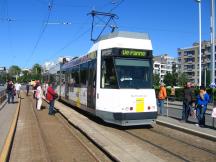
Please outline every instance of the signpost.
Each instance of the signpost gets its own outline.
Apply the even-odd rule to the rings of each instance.
[[[212,93],[212,101],[213,105],[212,116],[213,118],[212,125],[214,128],[214,122],[216,115],[215,108],[216,110],[215,105],[216,107],[214,100],[214,89],[216,86],[216,85],[213,81],[210,85],[210,87],[211,87],[213,92]]]

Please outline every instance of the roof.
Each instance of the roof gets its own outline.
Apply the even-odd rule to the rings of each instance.
[[[98,38],[97,42],[103,40],[109,39],[112,38],[121,37],[128,38],[141,39],[145,39],[149,40],[150,39],[148,34],[147,33],[135,32],[112,32],[114,33],[110,33],[110,34],[99,37],[99,40]]]

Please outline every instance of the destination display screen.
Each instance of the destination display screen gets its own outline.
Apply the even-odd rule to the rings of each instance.
[[[113,49],[108,49],[102,50],[102,56],[119,56],[126,57],[145,58],[151,58],[152,56],[152,51],[148,50],[144,50],[130,49],[125,49],[115,48],[111,48]]]
[[[147,55],[147,51],[133,50],[127,49],[123,49],[121,50],[121,54],[122,56],[133,57],[146,57]]]

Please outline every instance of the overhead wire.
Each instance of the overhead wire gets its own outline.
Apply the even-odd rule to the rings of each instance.
[[[9,49],[8,50],[10,58],[12,64],[14,64],[14,59],[15,61],[16,56],[13,51],[13,43],[11,37],[12,34],[11,33],[10,21],[11,23],[10,19],[11,20],[9,17],[9,13],[8,0],[4,0],[3,3],[3,5],[1,5],[5,8],[2,9],[2,18],[3,16],[6,20],[7,32],[8,38],[7,36],[8,40],[8,45]],[[5,21],[3,20],[2,20],[3,22]]]
[[[36,42],[30,55],[26,61],[25,67],[26,65],[27,67],[27,62],[28,64],[30,60],[33,56],[37,48],[39,43],[43,36],[43,34],[44,34],[46,29],[51,15],[51,11],[53,7],[53,0],[51,0],[50,2],[49,0],[48,9],[48,14],[47,18],[45,22],[45,24],[43,24],[44,26],[42,30],[39,34],[38,38]]]
[[[52,59],[52,58],[57,56],[60,52],[64,50],[70,46],[71,46],[71,44],[75,42],[81,38],[91,30],[91,27],[89,27],[89,28],[80,34],[74,39],[65,44],[65,45],[58,50],[51,56],[50,56],[48,60]],[[108,11],[111,12],[119,7],[121,3],[122,4],[124,1],[125,0],[120,0],[120,2],[116,5],[114,5],[116,6],[112,8]],[[101,21],[101,20],[95,23],[96,25],[100,23]],[[103,6],[105,6],[104,4]]]

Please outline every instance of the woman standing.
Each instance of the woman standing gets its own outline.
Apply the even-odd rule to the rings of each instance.
[[[36,99],[37,105],[36,103],[37,107],[36,105],[37,109],[37,110],[41,110],[42,101],[43,95],[43,93],[40,82],[38,80],[37,85],[36,93],[36,97],[37,101]]]

